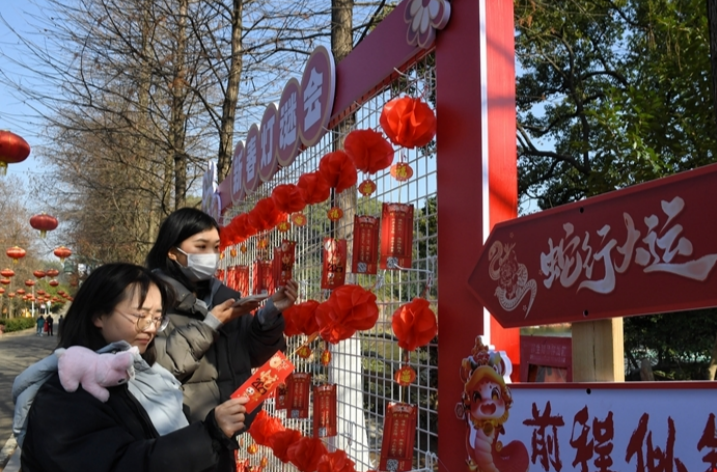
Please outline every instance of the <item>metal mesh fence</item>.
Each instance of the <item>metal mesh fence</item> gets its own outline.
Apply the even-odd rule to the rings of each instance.
[[[311,343],[312,355],[306,359],[299,358],[294,351],[308,340],[302,335],[289,338],[287,353],[299,372],[311,372],[314,385],[330,382],[337,384],[338,436],[324,439],[329,450],[342,449],[355,461],[357,471],[377,469],[380,455],[385,411],[389,402],[405,402],[419,407],[414,452],[414,469],[432,468],[432,459],[437,451],[438,352],[436,338],[427,346],[410,353],[402,352],[392,332],[391,316],[398,307],[418,296],[428,299],[434,312],[437,312],[437,268],[436,159],[435,141],[425,147],[410,150],[397,148],[394,163],[400,160],[407,162],[413,170],[413,177],[400,183],[387,169],[371,176],[378,189],[368,197],[360,196],[354,186],[324,203],[308,206],[304,211],[308,221],[304,227],[292,226],[288,232],[273,231],[255,236],[246,241],[243,248],[226,248],[223,261],[224,267],[242,265],[251,267],[256,259],[271,257],[271,253],[260,247],[266,243],[269,251],[284,239],[296,241],[294,277],[300,284],[300,301],[311,299],[322,302],[330,295],[320,288],[323,238],[328,236],[346,238],[349,254],[352,246],[353,214],[381,217],[382,203],[405,203],[414,205],[412,266],[393,270],[379,270],[377,275],[347,274],[346,282],[372,288],[377,297],[380,317],[373,329],[358,332],[350,339],[328,347],[320,338]],[[233,216],[251,210],[259,199],[269,196],[275,186],[286,183],[296,183],[302,174],[317,170],[321,157],[339,147],[346,134],[354,129],[372,129],[380,131],[379,118],[384,105],[393,98],[404,95],[423,98],[431,107],[435,106],[434,54],[429,54],[421,59],[376,93],[335,129],[324,136],[318,144],[303,151],[291,166],[279,170],[272,180],[262,186],[242,203],[233,207],[225,217],[227,223]],[[270,449],[261,447],[252,455],[247,450],[253,439],[245,433],[239,455],[250,467],[273,471],[293,467],[274,458]],[[312,436],[311,411],[308,419],[286,418],[286,411],[276,411],[273,398],[263,404],[266,411],[281,418],[286,427],[300,430],[306,436]],[[401,387],[394,379],[395,372],[403,365],[410,365],[418,375],[409,387]],[[327,219],[327,211],[332,204],[344,209],[344,217],[335,223]],[[328,366],[321,365],[319,357],[327,347],[333,355]],[[370,176],[359,174],[359,183]]]

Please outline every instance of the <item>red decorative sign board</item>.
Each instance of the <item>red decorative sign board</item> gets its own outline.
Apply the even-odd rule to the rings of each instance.
[[[381,269],[389,269],[410,268],[412,264],[413,222],[414,208],[412,204],[389,203],[383,203],[381,226],[381,246],[380,265]]]
[[[251,412],[263,402],[280,384],[284,382],[294,369],[293,365],[279,350],[277,353],[258,369],[254,373],[250,378],[231,395],[231,398],[237,398],[243,396],[247,396],[250,401],[245,405],[247,412]]]
[[[321,288],[326,290],[330,290],[340,286],[344,285],[346,272],[347,250],[347,244],[345,239],[336,239],[327,237],[324,238],[322,254],[323,253]]]
[[[239,203],[245,198],[244,176],[245,157],[244,152],[244,143],[240,140],[236,146],[234,152],[231,170],[230,173],[231,179],[224,179],[230,181],[231,181],[231,201],[235,204]]]
[[[700,168],[521,218],[496,224],[469,279],[469,288],[504,327],[517,327],[696,309],[717,306],[717,293],[714,289],[717,255],[717,205],[711,204],[717,195],[717,164]]]
[[[287,418],[308,418],[309,408],[309,401],[311,385],[311,374],[307,373],[294,373],[288,377],[286,382],[287,388]]]
[[[326,384],[313,387],[313,403],[314,407],[313,418],[313,433],[315,438],[332,437],[337,435],[337,388],[335,384]]]
[[[245,191],[248,195],[256,190],[260,181],[259,174],[260,167],[259,156],[261,152],[260,148],[259,133],[258,126],[254,123],[249,129],[245,146],[245,164],[244,177],[243,182]]]
[[[278,153],[278,162],[282,167],[287,167],[292,164],[296,157],[300,140],[298,128],[298,109],[301,98],[301,85],[297,79],[291,78],[285,86],[280,99],[278,108],[279,130]]]
[[[278,162],[277,158],[278,154],[279,130],[278,110],[274,103],[270,103],[265,110],[262,120],[260,130],[260,147],[261,151],[260,158],[260,177],[263,183],[270,180],[276,172],[278,168]]]
[[[272,269],[272,261],[257,260],[253,264],[253,278],[252,295],[260,294],[273,293],[274,289],[274,283]]]
[[[332,111],[335,93],[336,80],[334,59],[332,53],[323,46],[318,46],[312,53],[306,64],[301,83],[301,89],[302,103],[298,110],[299,128],[301,140],[305,147],[313,146],[326,133],[327,127]]]
[[[417,421],[417,406],[401,403],[390,403],[387,408],[384,423],[383,436],[379,468],[380,471],[402,472],[412,470],[412,463]]]
[[[365,274],[376,274],[378,266],[379,230],[380,221],[377,217],[362,215],[355,215],[354,220],[354,232],[352,268],[352,273]]]
[[[572,339],[568,337],[546,336],[520,336],[520,382],[555,383],[572,382]]]

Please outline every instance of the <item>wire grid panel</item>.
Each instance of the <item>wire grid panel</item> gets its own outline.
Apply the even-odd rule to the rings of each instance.
[[[338,437],[324,439],[329,450],[342,449],[355,461],[357,472],[378,468],[383,435],[384,415],[389,402],[405,402],[419,407],[414,452],[414,469],[432,468],[437,448],[437,404],[438,400],[437,339],[411,353],[402,352],[392,332],[391,316],[400,306],[418,296],[429,299],[433,310],[437,313],[437,229],[436,158],[435,141],[423,148],[411,149],[396,148],[394,163],[404,159],[414,171],[413,177],[403,183],[392,178],[388,169],[371,176],[359,174],[359,183],[369,177],[376,183],[377,191],[368,197],[359,196],[355,187],[331,197],[330,201],[306,207],[307,225],[281,233],[276,230],[250,238],[231,256],[229,247],[224,254],[224,266],[251,265],[257,259],[271,257],[271,248],[279,246],[284,238],[296,242],[296,257],[293,276],[300,284],[300,301],[311,299],[322,302],[330,295],[320,288],[323,238],[328,236],[347,239],[350,266],[354,214],[381,217],[382,203],[408,203],[414,206],[412,267],[380,271],[378,275],[347,274],[346,282],[374,289],[379,309],[379,320],[371,330],[359,332],[352,338],[330,346],[319,338],[311,344],[312,354],[308,359],[300,359],[294,352],[307,341],[304,335],[289,338],[287,353],[299,372],[311,372],[314,385],[330,382],[337,384]],[[279,170],[272,180],[262,186],[242,203],[233,207],[225,217],[227,223],[235,215],[251,210],[259,199],[269,196],[277,185],[297,182],[301,174],[317,171],[321,156],[340,148],[346,133],[354,129],[372,129],[380,131],[379,118],[385,104],[393,98],[404,95],[421,96],[431,107],[435,106],[434,54],[430,54],[417,62],[386,87],[381,89],[335,129],[324,136],[318,144],[303,151],[291,166]],[[268,448],[260,447],[258,453],[249,454],[246,449],[253,441],[246,433],[242,436],[239,457],[253,467],[259,467],[264,457],[264,470],[276,471],[294,467],[277,460]],[[286,427],[299,430],[308,437],[313,435],[312,413],[304,420],[287,418],[284,410],[276,412],[273,398],[263,404],[268,413],[280,417]],[[410,365],[418,375],[410,387],[401,387],[394,380],[394,374],[403,365]],[[335,204],[343,209],[345,217],[334,223],[327,218],[327,210]],[[328,348],[332,356],[328,368],[320,364],[320,354]],[[260,248],[260,240],[268,240],[268,250]]]

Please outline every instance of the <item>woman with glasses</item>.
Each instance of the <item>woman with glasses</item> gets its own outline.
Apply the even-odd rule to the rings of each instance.
[[[170,214],[160,227],[157,239],[147,257],[147,266],[169,283],[176,293],[176,302],[168,309],[169,325],[157,338],[158,362],[170,371],[182,384],[185,405],[189,408],[190,421],[199,421],[214,407],[230,398],[231,394],[250,377],[252,368],[260,366],[286,345],[283,335],[284,321],[281,312],[292,306],[297,298],[298,284],[292,280],[272,294],[266,294],[264,305],[255,316],[250,315],[262,302],[254,296],[241,299],[242,295],[226,286],[214,277],[219,261],[219,228],[215,220],[204,212],[190,208],[182,208]],[[223,472],[236,470],[233,454],[223,453],[216,470]],[[250,423],[253,415],[247,415],[246,428]]]
[[[31,367],[17,378],[13,387],[13,397],[31,405],[26,420],[20,422],[26,431],[22,444],[21,467],[24,472],[55,471],[213,471],[223,450],[236,449],[233,433],[243,427],[246,398],[231,400],[217,406],[200,421],[189,424],[183,414],[180,386],[171,374],[156,364],[155,340],[157,333],[167,326],[166,310],[170,300],[166,285],[157,275],[142,267],[129,264],[110,264],[96,268],[80,287],[64,320],[59,347],[81,346],[95,351],[112,352],[136,346],[142,359],[135,362],[136,376],[128,382],[109,388],[109,399],[104,403],[81,388],[73,392],[64,391],[56,369]],[[41,385],[29,399],[25,393],[35,384]],[[18,408],[22,411],[26,405],[18,404],[16,408],[16,420]]]

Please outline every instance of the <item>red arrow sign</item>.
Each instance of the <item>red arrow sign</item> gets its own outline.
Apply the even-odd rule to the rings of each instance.
[[[525,217],[499,223],[494,228],[469,279],[469,288],[504,327],[518,327],[694,309],[717,306],[717,164],[715,164]]]

